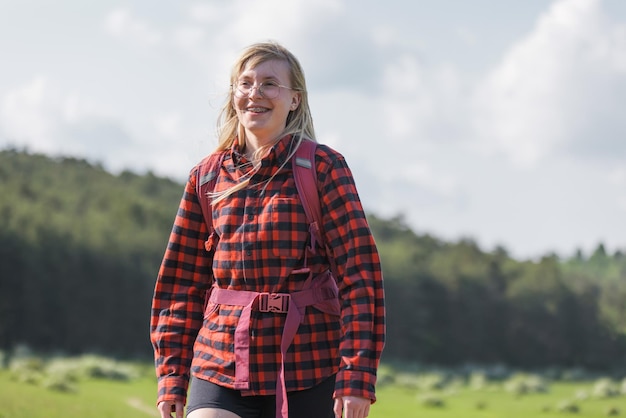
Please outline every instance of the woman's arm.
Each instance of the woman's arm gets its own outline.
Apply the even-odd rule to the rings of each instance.
[[[191,174],[184,191],[157,278],[152,304],[150,332],[155,355],[155,364],[158,381],[158,403],[163,401],[174,402],[185,402],[189,379],[189,371],[193,353],[193,345],[199,329],[202,324],[205,295],[212,282],[211,258],[203,246],[207,236],[207,229],[198,200],[195,187],[195,169]]]
[[[383,279],[379,255],[362,207],[351,172],[342,156],[328,148],[322,146],[322,151],[328,155],[319,163],[327,167],[318,167],[318,174],[322,187],[320,191],[326,243],[332,252],[329,256],[334,258],[335,272],[342,301],[342,339],[340,345],[341,364],[337,378],[335,398],[356,397],[367,398],[375,402],[376,374],[385,339],[385,317]]]

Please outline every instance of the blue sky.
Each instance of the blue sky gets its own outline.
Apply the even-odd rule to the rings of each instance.
[[[402,213],[413,229],[449,240],[472,237],[487,251],[501,244],[516,258],[536,257],[551,251],[567,257],[579,247],[588,253],[602,241],[610,251],[626,248],[626,21],[626,3],[622,0],[416,0],[220,1],[56,1],[0,1],[0,147],[17,146],[51,154],[75,155],[99,162],[114,172],[124,169],[153,172],[183,181],[192,165],[215,147],[215,120],[226,93],[230,66],[244,45],[273,38],[294,51],[305,68],[318,140],[343,152],[352,168],[366,209],[383,217]]]

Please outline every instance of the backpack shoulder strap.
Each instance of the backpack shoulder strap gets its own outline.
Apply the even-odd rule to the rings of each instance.
[[[292,160],[293,172],[296,186],[306,214],[310,226],[311,238],[311,249],[316,250],[317,245],[324,247],[323,236],[321,230],[323,225],[322,221],[321,208],[319,194],[317,187],[317,174],[315,160],[315,152],[318,145],[314,141],[303,139],[300,144]]]
[[[292,159],[292,165],[296,187],[304,208],[307,219],[310,225],[311,239],[311,246],[314,251],[319,246],[324,247],[323,236],[321,232],[322,224],[322,219],[319,193],[317,187],[317,176],[315,160],[316,142],[304,139]],[[218,152],[206,157],[198,166],[196,184],[196,191],[203,215],[208,228],[209,234],[213,232],[212,217],[212,210],[208,194],[214,189],[218,174],[226,152]]]
[[[214,230],[212,222],[212,210],[210,200],[208,193],[213,192],[220,169],[226,153],[224,152],[216,152],[203,159],[198,166],[196,182],[196,192],[208,230],[210,235]]]

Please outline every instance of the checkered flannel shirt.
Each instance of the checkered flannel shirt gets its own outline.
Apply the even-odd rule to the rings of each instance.
[[[310,238],[306,216],[298,195],[290,163],[282,166],[289,154],[291,138],[286,137],[274,146],[251,177],[251,184],[213,207],[214,233],[209,238],[196,191],[197,166],[192,169],[182,197],[156,283],[151,316],[151,333],[158,379],[158,401],[186,401],[190,370],[196,377],[233,388],[235,363],[233,336],[242,308],[225,305],[206,306],[205,297],[214,280],[220,288],[261,292],[289,293],[301,290],[307,274],[302,272],[305,250]],[[376,372],[384,343],[385,327],[384,294],[379,256],[359,199],[352,175],[342,155],[324,145],[318,145],[316,153],[317,178],[322,211],[324,238],[331,250],[342,306],[340,318],[309,307],[285,359],[287,391],[308,389],[337,372],[335,396],[359,396],[375,400]],[[250,389],[248,395],[274,395],[280,359],[280,341],[285,315],[252,311],[250,332]],[[245,161],[234,146],[225,156],[214,191],[225,190],[238,182],[247,171]],[[314,274],[330,268],[324,254],[308,257],[308,265]]]

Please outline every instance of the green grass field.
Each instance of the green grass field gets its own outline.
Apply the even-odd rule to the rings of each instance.
[[[544,393],[535,393],[518,396],[504,390],[501,386],[491,385],[479,390],[463,385],[432,392],[431,403],[439,406],[427,406],[422,398],[426,392],[396,384],[383,385],[378,391],[378,401],[371,409],[370,418],[418,418],[523,418],[533,417],[552,418],[568,416],[587,417],[626,416],[626,396],[618,395],[607,398],[596,398],[592,396],[593,382],[583,382],[571,383],[558,382],[549,384],[549,390]],[[0,370],[0,418],[145,418],[158,416],[154,403],[156,386],[155,379],[147,373],[141,373],[139,377],[127,382],[99,379],[83,379],[77,382],[75,392],[59,392],[36,385],[14,381],[7,370]],[[580,410],[576,413],[558,411],[558,404],[573,399]],[[576,400],[582,392],[589,394],[586,399]]]
[[[111,418],[115,417],[136,418],[158,417],[154,404],[156,385],[154,379],[145,377],[128,382],[97,379],[84,380],[78,383],[76,392],[65,393],[51,390],[31,384],[16,382],[10,378],[9,373],[5,371],[0,371],[0,418]]]
[[[549,392],[517,396],[501,390],[481,390],[477,391],[467,388],[463,388],[451,394],[438,394],[445,404],[441,407],[430,407],[423,405],[415,391],[410,391],[405,388],[394,386],[383,387],[378,392],[379,401],[372,407],[370,418],[389,418],[393,417],[412,418],[524,418],[534,417],[552,418],[568,416],[583,417],[596,417],[619,416],[619,411],[626,416],[626,397],[615,397],[607,399],[589,399],[575,402],[579,409],[578,413],[559,412],[558,407],[561,402],[575,399],[576,394],[581,390],[589,390],[591,383],[556,383],[551,385]]]

